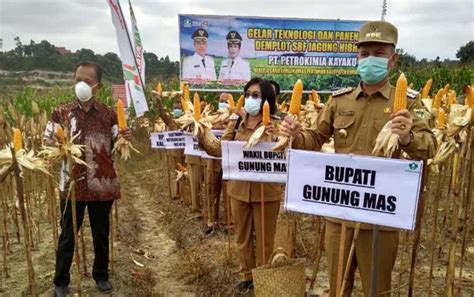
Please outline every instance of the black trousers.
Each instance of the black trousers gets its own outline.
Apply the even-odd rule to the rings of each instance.
[[[108,280],[109,248],[109,235],[110,229],[109,214],[114,200],[109,201],[93,201],[89,202],[79,201],[76,202],[77,222],[78,231],[82,224],[86,207],[88,210],[93,240],[94,252],[95,255],[93,267],[93,277],[95,281],[104,280]],[[62,230],[58,242],[58,250],[56,256],[56,267],[55,271],[54,284],[58,286],[67,286],[70,282],[70,269],[74,254],[74,236],[72,216],[72,210],[71,201],[60,200],[61,220],[60,224]]]

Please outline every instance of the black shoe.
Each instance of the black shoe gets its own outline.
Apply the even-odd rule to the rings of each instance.
[[[112,290],[112,286],[110,282],[107,280],[105,281],[96,281],[97,286],[99,290],[99,291],[104,292],[110,292]]]
[[[53,297],[66,297],[69,292],[68,286],[55,286],[54,291]]]
[[[253,290],[253,281],[242,281],[237,285],[235,289],[236,293],[240,294],[244,294],[248,293],[252,288]]]

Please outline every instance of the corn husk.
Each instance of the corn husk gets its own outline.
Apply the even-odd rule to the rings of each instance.
[[[74,143],[74,141],[80,134],[80,132],[71,138],[66,138],[65,144],[58,143],[57,146],[43,146],[38,154],[38,155],[49,163],[52,163],[68,159],[67,158],[67,154],[71,154],[72,159],[75,164],[85,165],[89,167],[86,162],[81,159],[83,153],[86,145],[79,145]]]
[[[21,170],[26,168],[27,169],[44,173],[50,175],[48,168],[47,163],[43,160],[35,156],[33,150],[27,151],[23,149],[19,149],[21,150],[16,151],[16,158]],[[11,147],[8,146],[0,151],[0,171],[4,173],[8,171],[8,170],[12,165],[12,154]]]
[[[131,158],[131,152],[140,153],[137,149],[134,148],[130,141],[128,141],[125,139],[120,135],[114,144],[114,149],[113,147],[112,153],[116,152],[120,154],[121,159],[125,161]]]

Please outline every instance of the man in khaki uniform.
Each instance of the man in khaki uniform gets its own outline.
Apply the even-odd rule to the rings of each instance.
[[[398,35],[396,27],[385,21],[375,21],[364,24],[360,30],[358,46],[358,72],[362,80],[357,88],[346,88],[334,93],[332,98],[318,116],[316,128],[301,131],[301,124],[290,119],[285,119],[280,132],[294,137],[293,148],[309,150],[320,150],[322,146],[330,137],[334,135],[336,153],[364,155],[370,156],[377,136],[384,124],[391,119],[393,123],[392,132],[399,135],[399,149],[392,157],[399,158],[403,150],[411,159],[424,160],[433,156],[435,152],[435,138],[428,126],[426,120],[420,117],[416,110],[422,108],[413,96],[408,95],[408,108],[392,114],[395,89],[389,82],[389,70],[393,68],[398,58],[395,48]],[[346,264],[354,230],[354,223],[331,218],[327,218],[325,245],[328,257],[330,285],[330,296],[336,296],[337,278],[337,262],[341,260]],[[370,289],[371,265],[372,225],[362,224],[355,248],[355,253],[350,266],[349,278],[344,289],[344,296],[351,296],[355,269],[359,267],[364,293],[369,296]],[[376,296],[390,296],[391,284],[391,273],[396,259],[398,244],[398,231],[388,228],[381,228],[378,265],[377,290]],[[343,223],[348,227],[344,244],[344,259],[338,259],[341,227]]]

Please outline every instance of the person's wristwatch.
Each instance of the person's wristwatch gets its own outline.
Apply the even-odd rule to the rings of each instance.
[[[399,137],[399,145],[402,147],[406,147],[410,145],[414,140],[414,134],[410,129],[409,136],[410,134],[410,139],[408,143],[409,144],[403,145],[401,142]]]

